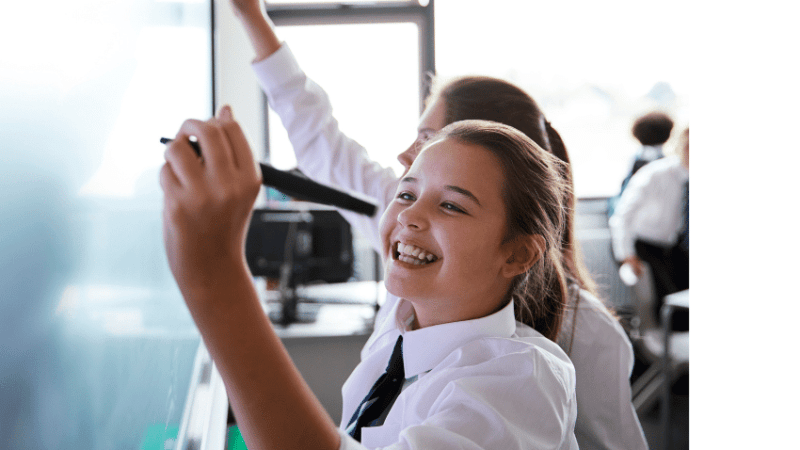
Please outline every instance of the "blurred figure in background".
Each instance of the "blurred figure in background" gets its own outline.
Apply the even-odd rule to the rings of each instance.
[[[635,155],[629,171],[621,185],[620,193],[609,199],[608,210],[608,216],[611,217],[621,196],[633,175],[646,164],[664,157],[663,148],[664,143],[667,142],[670,137],[674,122],[668,115],[662,112],[654,111],[641,116],[635,120],[631,130],[632,134],[639,142],[641,146]]]
[[[630,180],[617,205],[615,212],[609,221],[615,258],[624,264],[629,264],[636,276],[641,276],[645,261],[652,269],[656,293],[656,318],[666,295],[689,288],[689,224],[688,211],[689,163],[689,130],[687,126],[677,141],[677,155],[665,157],[641,168]],[[688,330],[688,316],[675,317],[674,329],[679,330]]]

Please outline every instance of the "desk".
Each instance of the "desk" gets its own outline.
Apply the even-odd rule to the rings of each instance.
[[[359,335],[370,336],[375,315],[378,306],[385,302],[386,292],[382,281],[366,281],[324,284],[298,287],[295,292],[299,303],[295,305],[298,322],[285,326],[278,324],[283,305],[280,290],[267,290],[263,280],[258,285],[259,294],[266,313],[272,320],[277,334],[282,338],[348,336]]]
[[[664,350],[662,358],[663,373],[664,381],[662,395],[662,410],[661,415],[662,425],[665,441],[665,450],[669,450],[671,444],[670,439],[671,435],[670,430],[670,409],[671,403],[672,375],[671,352],[670,345],[672,334],[672,319],[676,311],[681,310],[689,311],[689,289],[666,295],[661,311],[663,328],[664,328]]]

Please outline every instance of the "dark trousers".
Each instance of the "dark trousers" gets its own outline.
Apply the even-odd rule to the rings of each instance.
[[[652,270],[656,293],[655,312],[657,319],[661,320],[660,312],[665,296],[689,288],[689,253],[678,246],[668,247],[641,240],[636,240],[635,247],[638,257],[648,264]],[[673,317],[673,331],[685,331],[689,329],[689,317],[687,311],[677,311]]]

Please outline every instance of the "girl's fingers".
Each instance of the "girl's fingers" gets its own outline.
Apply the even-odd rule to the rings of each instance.
[[[237,150],[237,146],[238,142],[230,140],[233,133],[229,129],[234,121],[231,108],[227,105],[224,105],[217,113],[217,115],[212,120],[214,124],[220,126],[225,137],[230,143],[232,150],[231,156],[233,161],[234,167],[239,168],[240,166],[239,162],[240,160]]]
[[[181,187],[181,183],[173,170],[172,165],[167,161],[162,167],[159,174],[160,185],[165,194],[165,197],[172,197]]]
[[[201,163],[189,141],[187,136],[179,136],[168,144],[165,153],[166,166],[169,166],[169,172],[176,182],[180,185],[187,186],[191,184],[192,179],[199,175],[202,170]]]
[[[218,122],[221,126],[231,146],[234,161],[239,171],[244,175],[252,179],[259,178],[252,152],[245,136],[239,124],[234,120],[230,107],[226,105],[220,111],[218,115]]]
[[[224,133],[218,125],[217,120],[213,118],[206,122],[194,119],[189,119],[184,122],[179,131],[176,139],[185,136],[196,136],[201,149],[202,155],[208,168],[212,174],[219,175],[231,172],[234,167],[233,152]]]
[[[231,107],[228,105],[223,105],[218,112],[216,117],[221,120],[228,121],[232,121],[234,120]]]

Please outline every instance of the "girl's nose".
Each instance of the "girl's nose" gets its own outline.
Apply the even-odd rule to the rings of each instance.
[[[399,162],[403,165],[404,169],[404,174],[407,172],[419,153],[420,144],[418,140],[415,140],[405,151],[399,154],[397,158]]]
[[[424,204],[418,200],[398,213],[398,221],[403,227],[418,230],[422,230],[427,229],[429,223],[428,220]]]

